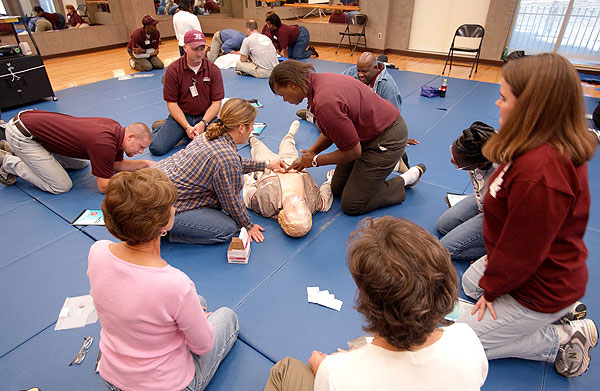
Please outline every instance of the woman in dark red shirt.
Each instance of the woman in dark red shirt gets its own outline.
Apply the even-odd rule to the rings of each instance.
[[[266,24],[271,34],[266,34],[272,41],[278,52],[289,59],[303,59],[308,58],[312,55],[319,56],[313,46],[307,47],[310,41],[310,34],[305,26],[297,25],[288,25],[282,24],[278,14],[272,13],[267,15],[266,20]]]
[[[65,7],[67,14],[69,28],[78,28],[89,27],[89,23],[88,25],[83,18],[77,13],[74,6],[72,5],[66,5]]]
[[[586,264],[587,250],[583,240],[589,215],[590,203],[587,161],[592,158],[596,144],[586,126],[583,96],[579,76],[568,60],[558,54],[546,53],[509,62],[503,67],[499,98],[500,130],[483,146],[483,153],[491,161],[500,165],[490,182],[489,189],[484,199],[484,215],[483,232],[487,255],[475,262],[464,274],[462,282],[465,293],[478,301],[472,311],[463,314],[459,320],[468,323],[479,336],[489,359],[513,357],[539,361],[553,362],[558,373],[567,377],[579,376],[587,370],[590,360],[589,350],[597,344],[598,334],[595,322],[585,318],[585,307],[577,301],[584,295],[588,276]]]

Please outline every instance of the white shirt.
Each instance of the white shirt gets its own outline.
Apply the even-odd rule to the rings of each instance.
[[[476,391],[480,390],[487,376],[488,364],[483,348],[476,334],[468,325],[457,323],[445,328],[441,338],[433,344],[416,351],[391,351],[375,345],[369,344],[352,351],[330,355],[321,363],[315,379],[314,391],[384,391],[388,390],[449,391]]]
[[[176,37],[178,41],[179,46],[184,46],[184,36],[187,31],[195,30],[202,31],[200,23],[197,16],[191,13],[186,11],[180,10],[173,15],[173,24]]]
[[[271,71],[279,62],[277,58],[277,52],[271,40],[266,36],[258,32],[254,32],[243,40],[240,50],[240,54],[246,56],[250,55],[251,61],[260,67]]]

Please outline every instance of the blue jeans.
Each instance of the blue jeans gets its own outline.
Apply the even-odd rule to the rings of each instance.
[[[160,156],[165,154],[183,139],[190,140],[186,132],[176,120],[170,115],[167,118],[165,123],[161,126],[152,131],[152,142],[148,148],[153,155]],[[194,126],[202,120],[204,114],[198,115],[193,115],[185,114],[186,119],[191,126]]]
[[[473,194],[462,200],[442,214],[438,220],[437,225],[437,229],[444,236],[439,240],[449,251],[452,259],[459,260],[474,260],[479,258],[486,254],[482,231],[483,223],[483,213],[479,213],[475,195]]]
[[[493,319],[488,309],[481,321],[477,320],[478,312],[471,316],[469,311],[462,314],[457,322],[467,323],[476,333],[485,349],[488,360],[511,357],[539,361],[554,362],[559,348],[559,342],[557,326],[551,324],[570,311],[573,305],[554,313],[542,313],[531,310],[523,306],[509,294],[497,297],[493,304],[498,320]],[[463,289],[468,296],[476,300],[482,296],[483,291],[478,284],[485,270],[484,264],[486,257],[484,256],[471,265],[464,274],[462,280]]]
[[[239,331],[239,326],[237,316],[232,310],[226,307],[222,307],[212,313],[208,319],[214,330],[214,342],[213,347],[209,353],[201,356],[191,353],[193,359],[195,364],[195,374],[191,382],[183,391],[200,391],[204,390],[211,380],[220,364],[231,349],[237,338]],[[121,390],[110,383],[105,381],[110,391],[119,391]],[[203,307],[207,306],[206,301],[202,296],[198,296]]]
[[[174,224],[169,234],[169,241],[174,242],[193,244],[212,244],[225,242],[231,239],[239,230],[235,221],[225,213],[211,208],[200,208],[182,212],[175,215]]]
[[[299,32],[298,36],[296,40],[293,44],[288,47],[288,57],[291,59],[302,59],[309,58],[313,52],[306,49],[308,45],[310,40],[310,35],[308,30],[303,26],[299,26]]]

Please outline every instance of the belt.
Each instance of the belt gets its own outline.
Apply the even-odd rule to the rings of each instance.
[[[19,118],[17,114],[11,121],[14,126],[23,134],[23,136],[30,138],[33,140],[37,139],[28,131],[28,130],[23,124],[21,120]]]

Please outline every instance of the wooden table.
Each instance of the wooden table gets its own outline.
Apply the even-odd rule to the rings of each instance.
[[[323,10],[330,10],[353,11],[360,11],[360,7],[358,6],[339,5],[319,4],[295,3],[291,4],[284,4],[285,7],[302,8],[307,8],[312,10],[301,18],[306,18],[314,13],[318,12],[319,16],[322,20],[324,14]],[[298,15],[296,15],[297,19],[301,19]]]

